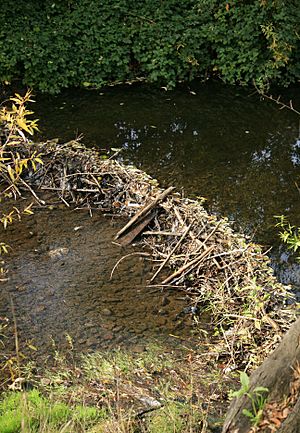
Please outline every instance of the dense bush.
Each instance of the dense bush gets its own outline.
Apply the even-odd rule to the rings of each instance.
[[[101,86],[109,82],[128,80],[144,77],[151,82],[157,82],[172,87],[178,80],[190,80],[197,76],[204,77],[214,74],[231,83],[249,83],[253,81],[260,85],[271,83],[286,85],[300,78],[300,8],[297,0],[233,0],[229,1],[215,0],[118,0],[45,0],[41,2],[37,0],[2,0],[0,19],[0,79],[5,82],[19,77],[27,84],[43,91],[56,92],[66,86]]]

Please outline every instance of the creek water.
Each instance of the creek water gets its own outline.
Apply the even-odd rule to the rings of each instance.
[[[76,135],[83,134],[83,143],[103,149],[121,148],[120,160],[141,168],[160,181],[163,186],[175,185],[184,194],[191,197],[207,197],[206,205],[209,211],[228,217],[238,228],[266,246],[273,246],[273,266],[283,282],[300,284],[299,268],[280,244],[274,226],[274,214],[286,214],[294,225],[300,225],[300,200],[298,187],[300,160],[299,118],[293,111],[279,109],[276,104],[262,100],[250,91],[212,83],[203,85],[195,83],[170,92],[139,85],[106,88],[102,91],[68,90],[57,96],[36,95],[35,114],[40,119],[41,139],[58,137],[62,142],[73,139]],[[32,218],[26,219],[6,231],[6,237],[14,246],[8,262],[11,277],[0,294],[0,316],[11,316],[11,297],[13,301],[21,338],[33,342],[45,356],[54,340],[61,347],[67,345],[66,333],[72,337],[76,350],[82,351],[126,345],[137,351],[142,350],[144,345],[153,340],[167,341],[169,345],[176,344],[176,337],[187,338],[191,335],[191,316],[183,313],[187,304],[180,293],[161,292],[147,287],[148,266],[134,255],[121,262],[111,280],[110,273],[116,261],[133,250],[122,251],[110,242],[120,223],[110,221],[96,214],[92,218],[85,212],[58,209],[36,211]],[[282,96],[287,101],[292,98],[296,106],[300,104],[300,89],[291,89]]]
[[[124,249],[112,243],[113,237],[125,222],[106,218],[97,212],[91,217],[87,211],[75,211],[57,208],[50,210],[46,208],[34,212],[32,216],[14,224],[1,234],[1,240],[13,246],[7,261],[8,269],[8,281],[3,283],[0,293],[0,318],[9,318],[13,326],[13,315],[17,322],[19,337],[24,352],[29,353],[31,357],[43,358],[52,357],[56,350],[63,351],[70,349],[70,339],[76,353],[110,348],[125,347],[137,352],[143,351],[146,345],[156,342],[172,347],[178,343],[178,337],[188,341],[192,334],[192,316],[183,312],[188,308],[187,298],[182,294],[146,286],[150,270],[150,264],[139,256],[139,251],[132,247]],[[30,353],[29,346],[34,346],[39,350]],[[121,260],[112,275],[113,267]],[[5,350],[11,349],[6,342]]]
[[[160,181],[163,186],[174,185],[189,197],[201,196],[207,198],[206,207],[210,211],[229,218],[237,228],[252,237],[257,242],[272,248],[271,255],[276,272],[283,282],[300,285],[299,267],[291,260],[289,252],[280,244],[273,215],[286,215],[294,225],[300,225],[300,156],[299,115],[287,109],[282,110],[275,103],[261,97],[251,89],[232,87],[213,82],[203,84],[195,83],[170,91],[139,85],[111,87],[101,91],[69,90],[58,96],[38,95],[34,109],[40,120],[41,134],[43,138],[57,137],[62,141],[73,139],[77,134],[83,134],[83,143],[103,149],[114,147],[123,149],[119,158],[126,163],[138,166]],[[280,89],[273,93],[288,104],[291,99],[296,109],[300,107],[300,86],[286,90]]]

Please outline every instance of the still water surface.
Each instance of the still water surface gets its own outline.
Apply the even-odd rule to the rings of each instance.
[[[58,96],[38,95],[35,110],[40,122],[42,136],[49,138],[58,137],[63,141],[71,139],[78,134],[83,134],[83,140],[86,144],[104,148],[115,147],[123,149],[121,158],[127,163],[131,163],[143,169],[156,178],[165,186],[172,184],[189,196],[203,196],[207,198],[207,207],[211,210],[226,216],[235,221],[246,233],[254,234],[257,241],[272,245],[275,241],[273,226],[275,214],[287,214],[294,224],[300,224],[300,198],[298,189],[300,161],[299,116],[288,110],[282,110],[274,103],[264,100],[249,90],[209,83],[204,85],[196,84],[169,92],[144,86],[115,87],[99,91],[69,90]],[[283,100],[293,99],[295,105],[300,107],[300,88],[286,91]]]

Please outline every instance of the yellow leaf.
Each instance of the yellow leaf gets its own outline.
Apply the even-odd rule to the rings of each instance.
[[[31,344],[28,344],[28,347],[32,350],[37,351],[37,348]]]
[[[7,171],[12,181],[16,181],[15,180],[14,172],[11,166],[9,164],[7,167]]]
[[[18,118],[17,121],[17,123],[20,127],[21,128],[29,133],[30,133],[30,131],[27,125],[25,120],[21,118]]]
[[[32,213],[34,212],[29,209],[25,209],[23,212],[25,214],[30,215],[34,214]]]

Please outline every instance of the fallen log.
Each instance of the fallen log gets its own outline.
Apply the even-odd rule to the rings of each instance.
[[[234,399],[229,407],[223,428],[222,433],[258,433],[262,432],[267,433],[300,433],[300,317],[285,335],[277,348],[250,377],[250,386],[247,395],[243,395]],[[253,426],[249,417],[244,414],[245,409],[249,411],[254,411],[248,395],[255,395],[254,390],[258,387],[266,387],[269,391],[267,401],[264,407],[261,418],[256,426]]]

